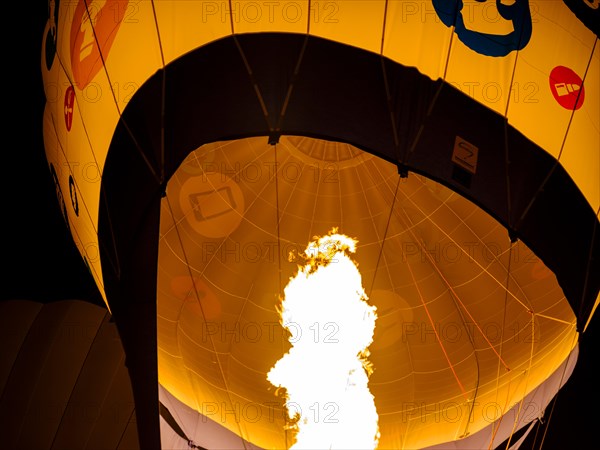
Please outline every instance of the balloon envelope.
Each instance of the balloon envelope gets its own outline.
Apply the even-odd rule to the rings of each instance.
[[[119,327],[138,391],[136,401],[152,403],[138,419],[140,425],[153,423],[160,395],[213,421],[241,442],[264,448],[290,446],[281,402],[265,375],[287,349],[288,341],[277,312],[281,294],[298,265],[288,258],[334,227],[358,240],[356,258],[370,302],[378,308],[379,318],[370,350],[374,369],[369,381],[379,415],[382,448],[425,447],[451,442],[467,446],[469,437],[485,431],[493,447],[539,416],[552,394],[537,398],[534,394],[559,374],[566,380],[579,338],[597,306],[600,286],[597,230],[600,207],[599,62],[595,5],[573,1],[526,2],[421,1],[289,2],[80,2],[73,6],[51,1],[41,56],[47,103],[44,118],[44,142],[60,205],[75,241]]]

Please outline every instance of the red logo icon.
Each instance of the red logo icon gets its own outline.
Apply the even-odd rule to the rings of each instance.
[[[69,86],[65,92],[64,105],[64,112],[65,124],[68,132],[70,131],[72,124],[73,115],[75,98],[75,92],[73,87]]]
[[[585,97],[585,91],[582,79],[570,68],[562,66],[557,66],[552,71],[550,75],[549,82],[551,91],[554,97],[559,104],[566,109],[571,110],[578,110],[583,104]]]
[[[71,62],[75,85],[80,89],[84,89],[98,73],[103,66],[103,60],[106,60],[126,11],[129,0],[116,0],[88,1],[87,9],[85,0],[79,0],[75,10],[70,34],[71,54]]]

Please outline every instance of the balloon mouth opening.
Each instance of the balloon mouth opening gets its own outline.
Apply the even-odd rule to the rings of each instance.
[[[157,298],[159,382],[176,399],[233,434],[263,448],[289,448],[295,438],[280,391],[266,379],[270,368],[292,348],[278,308],[286,286],[298,269],[298,257],[315,236],[325,235],[333,228],[358,240],[355,257],[369,302],[377,309],[377,323],[368,355],[374,369],[368,382],[379,417],[380,446],[402,439],[406,447],[426,447],[473,434],[498,420],[563,362],[576,343],[575,317],[552,271],[521,241],[511,242],[507,230],[481,208],[438,182],[413,173],[401,178],[395,165],[349,144],[298,136],[282,136],[276,145],[270,145],[265,136],[206,144],[190,153],[171,178],[161,205]],[[326,328],[316,319],[301,329],[305,336],[325,336],[336,328]],[[335,419],[334,409],[323,409],[328,402],[315,400],[310,418]]]

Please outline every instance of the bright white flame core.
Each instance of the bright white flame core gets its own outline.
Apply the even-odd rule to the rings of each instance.
[[[363,288],[359,270],[349,255],[355,251],[356,240],[338,233],[334,228],[330,233],[311,242],[305,251],[305,263],[285,288],[281,308],[281,322],[291,334],[289,340],[293,347],[273,366],[266,378],[275,386],[285,388],[287,413],[291,421],[295,421],[296,440],[291,449],[376,449],[379,440],[378,417],[373,397],[368,388],[368,378],[372,370],[368,360],[368,346],[372,343],[377,309],[367,303],[368,298]]]

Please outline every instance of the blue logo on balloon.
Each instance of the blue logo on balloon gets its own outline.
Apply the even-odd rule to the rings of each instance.
[[[529,0],[516,0],[510,5],[503,4],[501,0],[495,0],[498,13],[504,20],[511,21],[513,25],[513,31],[507,34],[495,34],[480,32],[466,28],[463,12],[464,5],[462,0],[432,0],[437,15],[446,26],[454,26],[457,36],[463,43],[476,52],[487,56],[502,57],[513,51],[525,48],[531,38],[532,30],[532,24]],[[480,3],[484,3],[489,0],[475,0]]]

